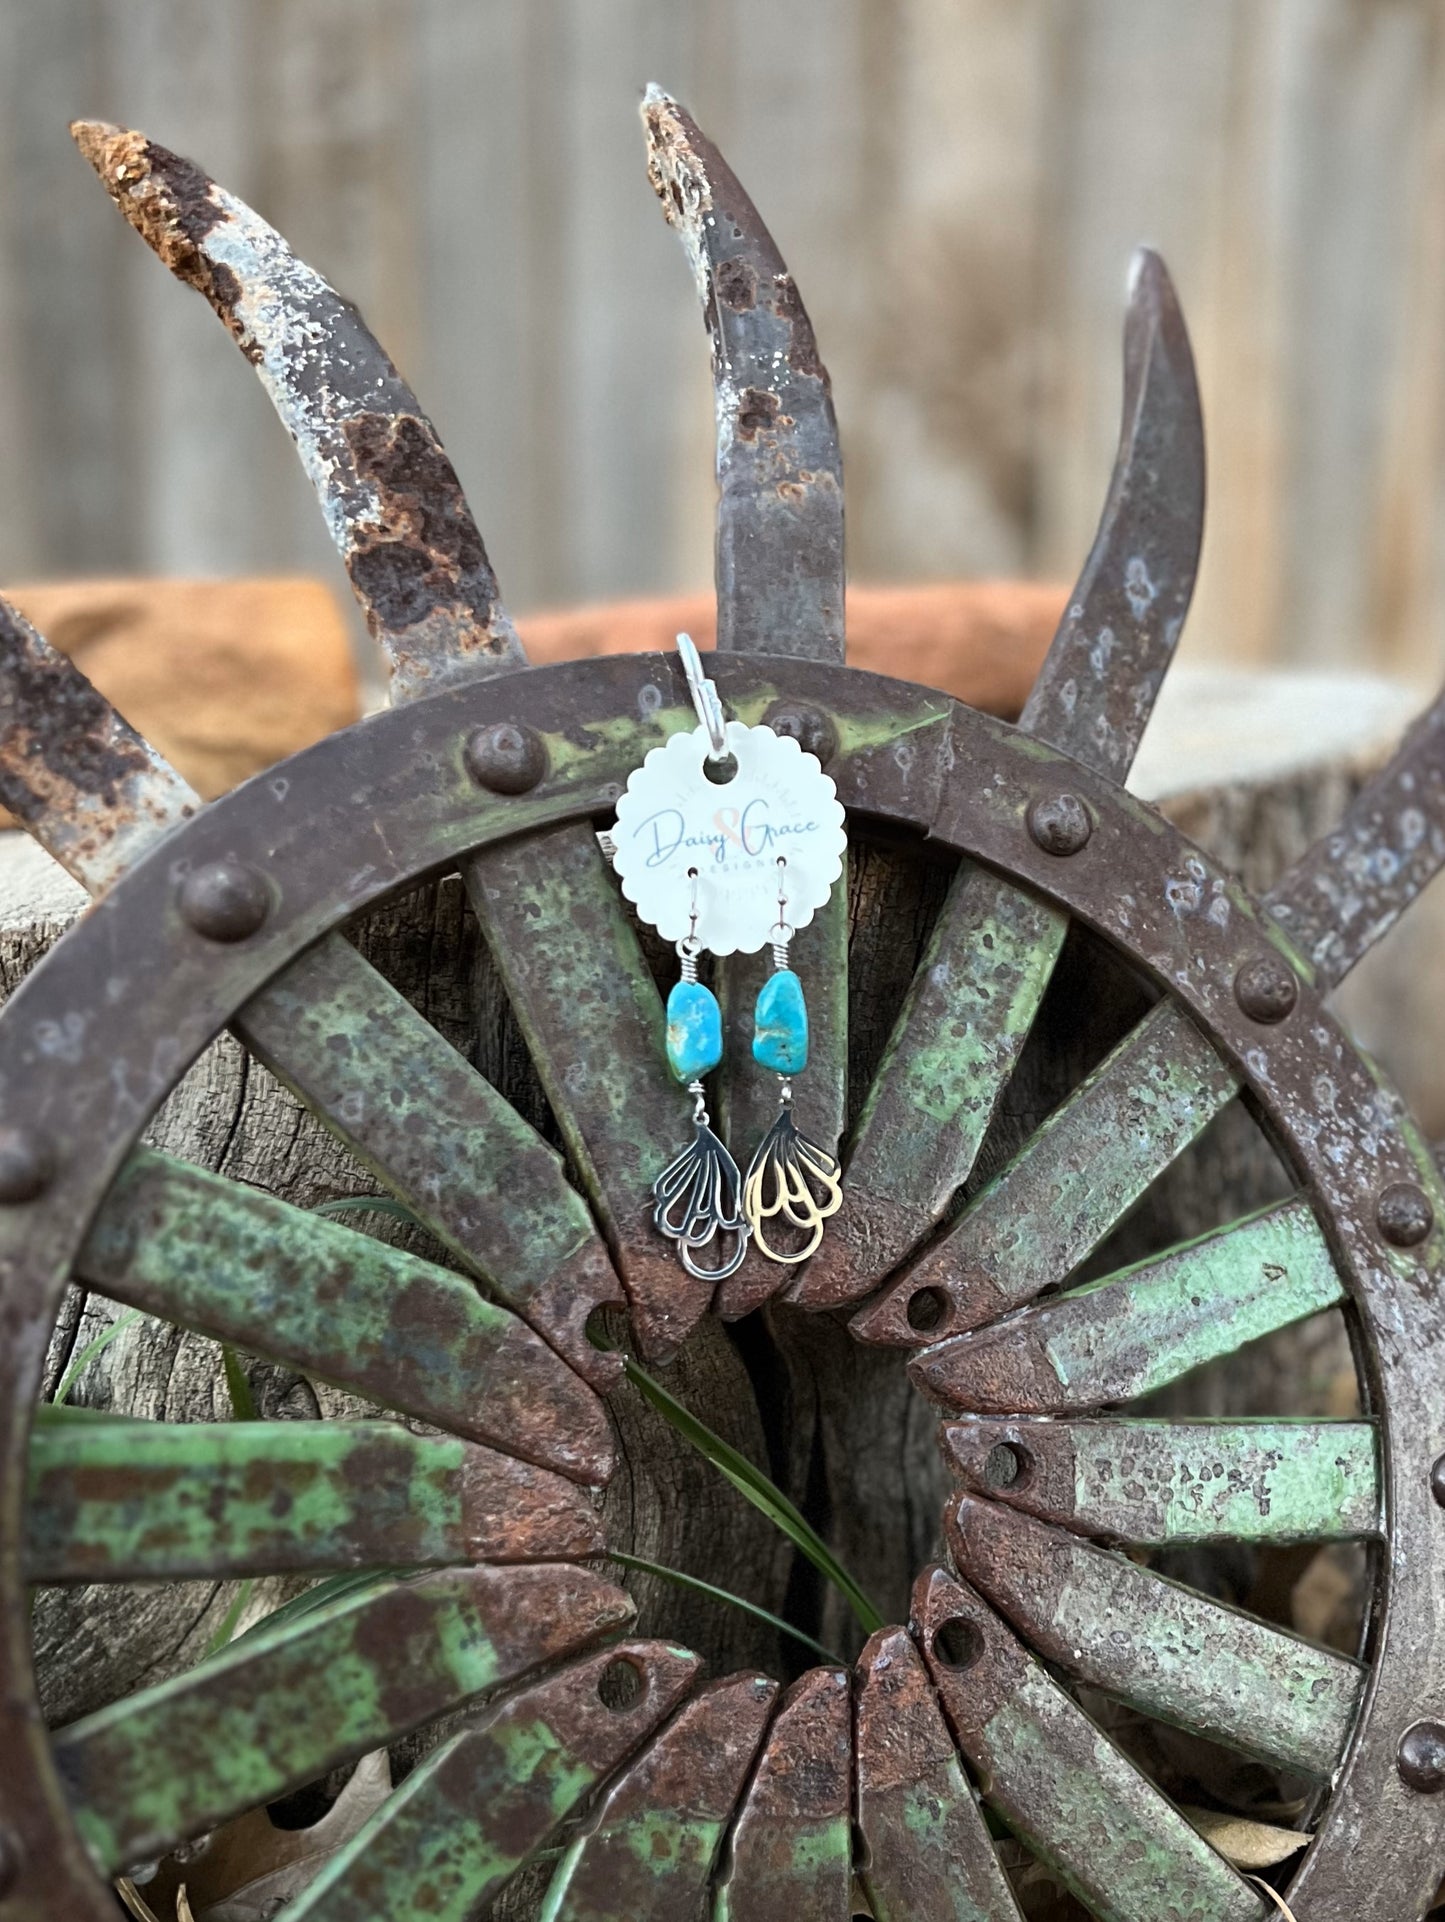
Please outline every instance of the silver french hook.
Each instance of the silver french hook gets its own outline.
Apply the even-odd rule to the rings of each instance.
[[[676,639],[678,652],[698,720],[707,733],[710,744],[708,758],[715,761],[725,758],[729,752],[726,739],[724,711],[714,683],[705,675],[699,652],[689,634],[678,632]]]

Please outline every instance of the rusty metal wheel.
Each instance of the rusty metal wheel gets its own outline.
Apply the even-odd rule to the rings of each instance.
[[[952,1564],[919,1574],[912,1622],[876,1634],[854,1671],[814,1669],[786,1692],[751,1674],[700,1687],[688,1652],[623,1635],[630,1601],[588,1565],[606,1552],[588,1490],[610,1472],[603,1387],[619,1365],[586,1337],[596,1310],[623,1297],[644,1353],[675,1350],[706,1313],[745,1314],[788,1276],[752,1260],[714,1298],[675,1267],[648,1227],[648,1185],[672,1135],[656,995],[592,831],[659,730],[691,725],[675,664],[645,655],[528,672],[450,466],[413,398],[355,316],[248,208],[141,136],[82,126],[78,138],[133,226],[213,304],[267,384],[305,459],[374,632],[391,657],[397,705],[206,807],[13,612],[0,624],[0,798],[98,899],[0,1016],[0,1406],[4,1407],[1,1914],[18,1922],[113,1915],[102,1878],[466,1703],[486,1698],[286,1913],[314,1919],[474,1915],[579,1810],[544,1910],[551,1922],[620,1916],[849,1917],[857,1886],[879,1920],[1018,1916],[975,1792],[1103,1919],[1259,1917],[1265,1904],[1079,1705],[1111,1699],[1315,1784],[1315,1834],[1287,1894],[1298,1922],[1417,1918],[1435,1885],[1445,1827],[1445,1400],[1440,1387],[1441,1186],[1427,1148],[1325,998],[1445,860],[1445,711],[1434,709],[1340,825],[1261,902],[1121,787],[1188,606],[1202,514],[1202,443],[1189,347],[1166,274],[1144,255],[1130,291],[1123,444],[1097,542],[1019,729],[925,690],[842,667],[841,476],[826,378],[792,282],[747,197],[681,109],[655,93],[644,106],[656,185],[694,260],[713,342],[719,425],[720,690],[735,714],[792,730],[823,755],[856,827],[925,834],[961,864],[848,1150],[846,1209],[790,1298],[907,1351],[962,1487],[944,1518]],[[31,1424],[48,1335],[68,1280],[290,1363],[424,1424]],[[392,1568],[52,1737],[41,1725],[31,1670],[25,1584]],[[227,1024],[485,1285],[139,1145],[159,1101]],[[347,943],[342,924],[422,876],[461,871],[559,1122],[575,1174]],[[1090,928],[1158,991],[1154,1008],[960,1213],[956,1207],[1073,920]],[[1371,1606],[1358,1662],[1215,1602],[1118,1548],[1341,1540],[1373,1543]],[[1352,1330],[1364,1412],[1347,1422],[1145,1420],[1129,1405],[1277,1328],[1342,1308]],[[1068,1286],[1126,1213],[1227,1104],[1247,1100],[1290,1170],[1287,1199],[1127,1269]],[[842,1132],[847,928],[840,903],[807,932],[811,978],[827,982],[816,1073]],[[750,1126],[746,1086],[725,1090],[729,1125]],[[730,969],[729,1007],[746,1003],[748,962]]]

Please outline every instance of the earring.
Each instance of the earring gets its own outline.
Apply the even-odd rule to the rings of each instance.
[[[703,1077],[718,1067],[723,1055],[722,1012],[712,991],[697,979],[697,961],[702,947],[697,937],[699,869],[686,870],[691,886],[688,933],[675,944],[681,965],[680,977],[669,994],[666,1011],[666,1050],[672,1075],[694,1095],[694,1138],[654,1182],[654,1226],[678,1245],[679,1257],[686,1271],[699,1279],[724,1280],[736,1271],[745,1256],[749,1230],[739,1207],[740,1177],[736,1162],[710,1126]],[[703,1268],[695,1261],[695,1252],[731,1235],[735,1240],[731,1251],[717,1267]]]
[[[667,1003],[667,1057],[672,1074],[694,1097],[694,1138],[660,1175],[653,1187],[653,1220],[658,1231],[676,1243],[683,1267],[699,1279],[726,1279],[742,1264],[752,1232],[737,1164],[709,1124],[703,1080],[722,1060],[723,1040],[719,1003],[697,975],[699,957],[756,953],[773,939],[778,968],[760,997],[755,1057],[766,1066],[782,1064],[783,1112],[754,1158],[759,1222],[780,1214],[811,1237],[801,1253],[771,1254],[776,1260],[799,1261],[816,1246],[821,1222],[839,1206],[836,1163],[791,1126],[791,1077],[806,1061],[806,1015],[797,978],[787,967],[787,940],[827,902],[847,852],[843,809],[817,759],[769,727],[726,720],[718,694],[688,636],[678,635],[678,654],[699,725],[654,747],[628,781],[604,848],[638,917],[675,945],[682,968]]]
[[[840,1208],[842,1196],[839,1165],[835,1158],[798,1130],[792,1118],[792,1079],[807,1067],[809,1036],[806,1003],[800,978],[790,965],[788,949],[794,930],[787,920],[787,859],[778,856],[778,919],[770,931],[774,970],[759,992],[755,1010],[753,1052],[756,1063],[779,1074],[780,1113],[753,1155],[743,1190],[743,1210],[757,1248],[772,1261],[792,1266],[815,1253],[822,1240],[825,1221]],[[803,1235],[800,1245],[786,1252],[771,1246],[764,1228],[779,1216]]]

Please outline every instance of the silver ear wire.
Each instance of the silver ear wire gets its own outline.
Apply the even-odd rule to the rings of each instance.
[[[715,761],[725,758],[728,753],[725,730],[725,715],[715,685],[705,674],[699,653],[690,636],[680,632],[676,638],[677,648],[699,723],[707,733],[710,744],[708,758]]]

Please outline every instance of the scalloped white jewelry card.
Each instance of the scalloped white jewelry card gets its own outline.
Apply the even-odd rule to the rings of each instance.
[[[779,921],[779,894],[787,896],[783,919],[794,932],[806,926],[827,900],[842,871],[846,842],[844,810],[817,758],[771,728],[730,721],[724,733],[737,770],[727,782],[715,782],[707,773],[709,742],[705,728],[677,734],[650,752],[631,776],[616,809],[614,869],[640,918],[673,943],[688,936],[695,904],[699,944],[717,956],[757,952],[771,941]]]

